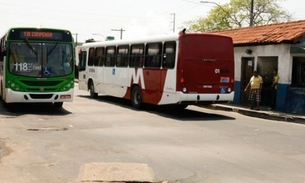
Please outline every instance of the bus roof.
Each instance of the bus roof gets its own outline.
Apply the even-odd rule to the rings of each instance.
[[[178,40],[178,34],[172,35],[163,35],[147,37],[143,38],[129,39],[118,40],[106,41],[102,41],[85,43],[81,46],[84,47],[91,47],[102,46],[115,45],[119,45],[134,44],[146,42],[154,42],[167,41]]]
[[[56,28],[40,27],[10,27],[7,32],[10,32],[12,30],[38,30],[36,31],[41,30],[50,30],[65,31],[70,32],[70,31],[66,29]]]
[[[47,28],[27,27],[11,27],[5,34],[6,37],[7,35],[7,39],[14,40],[20,40],[24,39],[39,40],[58,41],[66,41],[71,42],[73,41],[73,37],[70,31],[65,29]]]
[[[147,37],[132,39],[117,40],[109,41],[104,41],[92,42],[84,43],[82,46],[83,48],[88,47],[108,46],[115,45],[122,45],[137,44],[149,42],[151,43],[155,42],[172,41],[176,41],[178,40],[180,36],[186,35],[190,36],[195,35],[204,35],[208,36],[209,35],[225,37],[230,37],[224,35],[212,33],[187,33],[183,34],[179,33],[181,34],[174,34],[160,35]]]

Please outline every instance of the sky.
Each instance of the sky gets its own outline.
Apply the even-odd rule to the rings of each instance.
[[[200,0],[84,0],[80,1],[76,0],[51,0],[47,1],[41,0],[15,0],[11,1],[5,0],[0,0],[0,37],[11,27],[41,27],[66,29],[71,31],[74,38],[79,42],[83,42],[88,39],[103,40],[108,36],[112,36],[120,40],[122,32],[122,38],[125,39],[154,35],[177,33],[185,26],[185,22],[193,20],[203,16],[207,16],[210,10],[218,4],[221,5],[229,2],[231,0],[210,0],[215,3],[200,3]],[[305,20],[305,0],[278,0],[281,7],[292,15],[294,20]]]

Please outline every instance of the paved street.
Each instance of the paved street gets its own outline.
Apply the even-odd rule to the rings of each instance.
[[[301,124],[284,122],[246,116],[232,111],[215,110],[191,106],[181,112],[148,106],[140,111],[132,109],[128,101],[102,96],[90,100],[88,92],[75,90],[75,102],[64,104],[63,109],[56,109],[49,105],[19,105],[11,111],[0,107],[0,183],[52,183],[56,182],[61,183],[94,181],[103,182],[110,177],[114,180],[119,177],[136,180],[142,178],[139,169],[143,168],[146,178],[151,178],[148,182],[160,182],[166,180],[170,182],[187,183],[233,182],[238,183],[250,182],[279,183],[300,183],[305,181],[305,126]],[[131,177],[122,174],[128,171],[135,176]],[[114,172],[118,173],[116,178],[111,176]]]

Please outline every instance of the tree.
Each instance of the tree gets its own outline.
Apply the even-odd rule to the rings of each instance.
[[[93,38],[89,38],[91,39],[87,39],[85,42],[85,43],[96,42]]]
[[[188,26],[190,31],[214,31],[231,29],[245,27],[250,25],[251,7],[251,0],[231,0],[229,3],[222,5],[212,2],[205,2],[208,3],[214,3],[216,6],[209,13],[208,17],[201,17],[196,20],[185,22]],[[253,13],[253,26],[263,25],[273,23],[285,22],[291,20],[291,15],[282,9],[277,3],[278,0],[254,0]]]

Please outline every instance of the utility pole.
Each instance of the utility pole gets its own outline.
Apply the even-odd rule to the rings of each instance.
[[[122,29],[122,28],[120,29],[111,29],[111,31],[120,31],[120,39],[122,39],[123,31],[126,31]]]
[[[250,14],[250,26],[253,26],[254,14],[254,0],[251,0]]]
[[[173,14],[173,22],[172,20],[173,26],[173,34],[175,31],[175,13],[171,13],[172,16]]]

